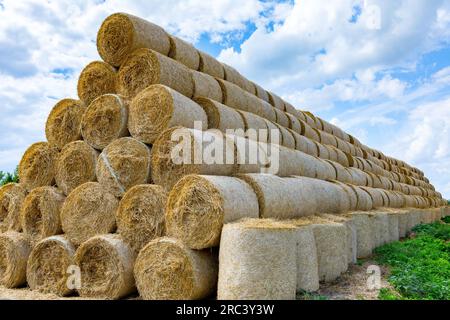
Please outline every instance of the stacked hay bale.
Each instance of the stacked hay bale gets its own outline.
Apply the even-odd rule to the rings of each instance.
[[[49,115],[45,130],[48,142],[35,143],[26,151],[19,165],[20,183],[0,187],[0,272],[0,283],[8,287],[23,286],[27,281],[31,289],[64,296],[76,293],[84,297],[119,299],[138,292],[143,299],[201,299],[216,296],[220,299],[294,299],[297,290],[316,291],[320,281],[332,281],[341,275],[356,258],[369,256],[376,246],[402,237],[418,223],[437,219],[450,211],[441,209],[430,211],[431,207],[443,207],[442,197],[420,170],[368,147],[336,126],[306,111],[300,111],[277,95],[248,80],[236,70],[149,22],[131,15],[119,13],[106,18],[98,33],[97,45],[102,61],[92,62],[82,70],[78,83],[78,99],[64,99],[57,103]]]

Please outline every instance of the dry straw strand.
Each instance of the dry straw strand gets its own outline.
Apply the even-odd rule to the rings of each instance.
[[[116,77],[117,73],[116,69],[107,63],[100,61],[95,61],[88,64],[82,71],[79,77],[77,87],[78,96],[85,104],[87,106],[97,98],[105,94],[116,94]]]
[[[16,288],[26,284],[26,272],[27,262],[31,249],[31,247],[28,241],[23,234],[12,231],[8,231],[8,232],[0,234],[0,284],[8,288]]]
[[[194,70],[198,70],[200,63],[200,57],[198,52],[193,45],[177,37],[173,36],[169,36],[170,42],[170,48],[169,57],[181,63],[187,67]]]
[[[24,200],[27,194],[26,190],[21,184],[15,183],[10,183],[0,187],[0,232],[5,232],[9,230],[20,232],[22,228],[21,229],[20,216],[20,211]]]

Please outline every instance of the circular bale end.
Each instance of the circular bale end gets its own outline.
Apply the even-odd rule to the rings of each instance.
[[[147,143],[152,144],[163,131],[171,127],[181,126],[193,129],[196,121],[201,121],[202,127],[206,129],[207,123],[207,117],[201,106],[172,89],[163,85],[152,85],[139,93],[132,101],[130,107],[130,114],[128,123],[128,127],[132,136],[141,141]]]
[[[81,287],[78,291],[82,297],[105,299],[113,300],[122,298],[135,292],[135,283],[133,273],[133,267],[136,257],[132,250],[122,239],[119,235],[108,234],[94,237],[83,243],[77,250],[75,256],[75,262],[79,266],[81,273]]]
[[[138,185],[129,190],[120,201],[116,216],[118,232],[137,254],[148,243],[156,238],[163,236],[165,232],[165,207],[167,199],[167,193],[161,186],[153,185]]]
[[[106,234],[115,231],[116,226],[115,217],[115,213],[118,206],[118,200],[101,185],[98,183],[90,182],[82,185],[77,188],[66,198],[61,211],[61,217],[62,229],[70,241],[77,246],[94,236],[100,234]]]
[[[45,131],[48,142],[59,149],[61,149],[67,144],[73,141],[79,140],[81,137],[81,120],[86,108],[82,101],[71,99],[64,99],[57,103],[51,112],[47,120]]]
[[[97,180],[96,177],[95,169],[99,153],[85,142],[83,141],[76,141],[71,143],[70,143],[63,148],[58,158],[56,166],[56,174],[55,179],[58,186],[64,193],[66,195],[70,194],[75,188],[85,183]]]
[[[259,214],[258,200],[254,192],[249,185],[239,179],[231,177],[190,175],[185,177],[177,183],[170,193],[168,199],[166,209],[166,225],[168,235],[180,239],[191,248],[196,249],[201,249],[213,247],[219,245],[220,235],[223,224],[246,217],[258,218]]]
[[[98,158],[96,169],[97,180],[111,193],[117,197],[121,197],[128,190],[135,185],[144,184],[148,182],[150,178],[150,149],[143,143],[135,139],[126,137],[116,140],[106,147]]]
[[[0,284],[8,288],[16,288],[26,284],[26,272],[27,262],[31,249],[30,244],[24,236],[25,235],[12,231],[0,234]]]
[[[27,267],[27,282],[31,289],[44,293],[51,293],[60,296],[69,296],[73,291],[68,285],[69,275],[68,271],[69,267],[74,265],[74,260],[75,248],[69,241],[62,236],[52,236],[41,241],[34,247],[29,257]]]
[[[0,232],[5,232],[8,230],[16,231],[20,232],[22,228],[21,229],[20,216],[20,211],[24,200],[27,194],[26,190],[22,185],[15,183],[10,183],[0,187]]]
[[[170,238],[160,238],[151,242],[144,247],[137,258],[134,269],[134,273],[138,290],[144,300],[191,300],[207,298],[213,294],[217,281],[217,260],[210,250],[199,251],[188,248],[182,241]]]
[[[91,146],[96,149],[101,150],[116,139],[129,135],[128,134],[127,124],[128,120],[128,101],[119,95],[107,94],[96,99],[91,103],[82,117],[81,128],[82,135],[85,141]]]
[[[79,98],[87,105],[88,105],[97,98],[105,94],[112,94],[116,93],[116,69],[107,63],[100,61],[94,61],[87,65],[82,71],[78,79],[77,90]]]
[[[38,142],[29,147],[24,154],[19,164],[18,171],[21,184],[29,191],[35,188],[43,186],[49,186],[53,184],[55,175],[55,167],[58,155],[58,150],[46,142]]]
[[[25,199],[21,211],[21,221],[23,233],[34,243],[50,236],[56,235],[61,233],[60,211],[65,199],[64,195],[57,189],[53,187],[40,187],[31,191]]]
[[[127,14],[121,13],[117,13],[108,17],[102,24],[97,35],[97,48],[99,53],[103,60],[116,67],[120,66],[129,54],[135,49],[139,47],[146,47],[151,48],[163,54],[167,55],[170,50],[170,44],[169,37],[165,31],[160,27],[143,19]]]

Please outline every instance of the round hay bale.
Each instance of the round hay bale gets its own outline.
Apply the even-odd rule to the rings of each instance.
[[[298,111],[293,105],[286,101],[284,101],[285,107],[285,111],[290,114],[293,115],[297,114]]]
[[[320,138],[320,142],[323,144],[328,145],[335,147],[339,146],[338,145],[336,137],[331,134],[328,133],[323,131],[317,130],[317,132]]]
[[[370,257],[374,248],[374,242],[373,244],[374,234],[374,226],[370,214],[362,212],[353,212],[348,214],[352,217],[354,228],[355,226],[356,231],[357,243],[356,249],[356,255],[358,259],[362,259]]]
[[[305,111],[306,119],[307,124],[311,126],[313,129],[317,129],[321,130],[321,124],[320,122],[311,112]]]
[[[244,221],[225,225],[222,233],[219,260],[218,300],[292,300],[296,299],[297,265],[296,248],[297,250],[296,228],[291,224],[269,220],[249,219]]]
[[[337,180],[344,183],[352,183],[353,180],[351,174],[347,171],[345,167],[338,163],[333,161],[326,161],[328,162],[333,166],[336,171],[336,180]]]
[[[264,89],[259,85],[255,83],[253,83],[253,84],[255,88],[255,95],[259,98],[265,101],[266,102],[270,103],[270,100],[269,95],[265,89]]]
[[[0,234],[0,284],[8,288],[16,288],[26,284],[26,275],[27,261],[31,250],[31,246],[23,234],[12,231],[8,231],[8,232]]]
[[[320,138],[316,130],[315,130],[309,125],[303,122],[302,123],[302,135],[303,135],[312,140],[316,142],[320,142]]]
[[[285,113],[285,114],[288,118],[289,124],[288,123],[290,129],[299,135],[303,134],[302,133],[302,127],[300,121],[293,115],[289,113]]]
[[[208,129],[216,129],[222,132],[225,132],[230,129],[235,130],[241,129],[245,130],[246,127],[243,116],[236,110],[211,99],[199,97],[193,100],[200,105],[206,113],[208,121]]]
[[[231,164],[227,161],[229,156],[234,154],[235,147],[232,141],[225,139],[223,134],[220,134],[213,130],[209,130],[205,132],[197,130],[176,127],[163,132],[156,141],[152,148],[151,165],[152,178],[154,183],[162,186],[169,191],[183,177],[190,174],[217,175],[228,176],[232,175],[236,170],[235,162],[232,158]],[[223,150],[216,150],[216,159],[209,159],[210,155],[205,153],[209,145],[220,146],[221,142],[223,146]],[[182,144],[182,150],[178,149],[181,142]]]
[[[328,146],[336,153],[336,162],[337,162],[343,166],[347,168],[349,165],[348,159],[345,153],[337,148],[332,146]]]
[[[67,272],[69,267],[75,264],[74,262],[75,248],[64,236],[53,236],[38,242],[31,252],[28,260],[27,269],[27,282],[31,289],[44,293],[51,293],[60,296],[67,296],[73,293],[73,290],[69,288],[68,283],[70,274]]]
[[[121,13],[117,13],[108,17],[102,24],[97,35],[97,48],[99,53],[103,60],[116,67],[120,66],[124,61],[128,55],[136,49],[141,48],[149,48],[159,52],[164,55],[168,55],[171,47],[168,34],[160,27],[143,19],[127,14]]]
[[[368,185],[367,176],[364,172],[356,168],[352,167],[348,168],[345,169],[348,171],[352,178],[352,182],[350,182],[354,185],[361,186],[366,186]]]
[[[249,112],[260,116],[268,120],[272,121],[276,121],[276,115],[271,105],[251,94],[247,92],[243,89],[236,85],[230,82],[223,80],[217,79],[220,85],[222,90],[223,99],[223,103],[228,106],[239,110]]]
[[[346,228],[346,241],[347,263],[350,264],[357,264],[357,233],[355,223],[354,225],[353,217],[348,215],[343,216],[341,215],[323,214],[318,216],[331,221],[343,224]]]
[[[225,76],[224,80],[225,80],[234,84],[241,88],[247,92],[253,94],[251,95],[255,95],[255,90],[256,90],[252,83],[243,76],[235,69],[227,64],[223,64],[224,72]]]
[[[269,103],[275,108],[282,111],[285,111],[285,103],[281,97],[272,92],[268,92],[269,98]]]
[[[196,48],[191,44],[177,37],[169,35],[170,43],[170,48],[169,57],[181,63],[187,67],[194,70],[198,70],[200,63],[200,56]]]
[[[320,195],[317,195],[313,179],[305,178],[281,178],[273,175],[263,174],[248,174],[237,176],[250,185],[257,196],[259,207],[259,217],[264,218],[291,219],[315,214],[317,210],[317,202]]]
[[[59,189],[63,191],[65,195],[69,194],[77,187],[87,182],[96,181],[96,175],[95,170],[99,152],[94,149],[85,142],[83,141],[77,141],[70,143],[63,148],[60,153],[56,163],[56,172],[55,179]]]
[[[81,130],[84,141],[94,148],[100,150],[104,149],[109,144],[115,140],[129,135],[127,126],[129,110],[129,101],[125,98],[121,96],[112,94],[106,94],[96,99],[91,103],[82,117]]]
[[[99,182],[111,193],[117,197],[121,197],[127,191],[132,187],[136,185],[148,183],[150,179],[150,149],[144,144],[135,139],[126,137],[116,140],[106,147],[98,158],[96,169],[96,175]]]
[[[162,187],[155,185],[139,185],[130,189],[121,200],[116,215],[117,227],[117,231],[130,246],[134,250],[136,254],[148,243],[156,238],[163,236],[165,232],[165,207],[167,200],[167,193]]]
[[[223,102],[222,90],[217,80],[213,77],[207,74],[201,72],[195,71],[191,71],[192,76],[193,80],[194,90],[193,97],[199,97],[208,98],[214,100],[218,102]]]
[[[290,122],[289,118],[285,112],[280,110],[276,108],[274,108],[274,111],[276,115],[276,119],[275,122],[281,126],[287,128],[289,128],[290,124]]]
[[[43,142],[38,142],[29,147],[24,154],[19,164],[18,171],[21,184],[29,191],[35,188],[43,186],[49,186],[53,184],[55,179],[55,166],[58,155],[58,150],[50,145],[49,143]]]
[[[207,126],[207,116],[201,106],[177,92],[164,85],[152,85],[141,92],[133,99],[130,105],[130,113],[128,121],[128,127],[130,132],[133,137],[145,143],[150,144],[154,143],[158,136],[165,130],[172,127],[179,126],[193,128],[197,121],[205,130]]]
[[[365,191],[360,187],[359,186],[349,185],[356,195],[358,200],[357,203],[357,210],[364,211],[368,211],[373,209],[373,202],[371,196],[370,198],[370,194]]]
[[[278,143],[283,146],[291,149],[295,149],[296,147],[296,142],[294,137],[292,133],[287,128],[283,127],[276,123],[273,123],[278,129],[281,134],[280,133],[281,139],[281,143]],[[276,143],[272,131],[270,131],[269,134],[271,136],[270,139],[271,143]]]
[[[189,98],[193,97],[194,87],[191,71],[188,68],[174,60],[162,55],[155,51],[143,48],[137,50],[130,54],[120,68],[117,77],[117,89],[119,93],[130,98],[134,97],[140,92],[149,86],[155,84],[163,84],[175,90]]]
[[[296,229],[297,251],[297,292],[303,291],[312,292],[319,290],[319,281],[318,266],[317,249],[315,241],[314,234],[312,227],[307,224],[303,225],[296,223],[297,231]]]
[[[373,209],[374,209],[387,206],[387,203],[385,203],[385,194],[382,190],[374,188],[360,186],[360,188],[368,193],[371,198],[372,202],[372,205]]]
[[[135,292],[136,288],[133,272],[133,267],[135,262],[136,256],[132,250],[123,240],[119,235],[108,234],[94,237],[83,243],[77,250],[75,254],[75,262],[79,267],[81,272],[82,286],[78,291],[81,297],[97,298],[113,300],[122,298]]]
[[[21,211],[21,224],[24,235],[28,237],[33,244],[47,237],[60,234],[62,231],[60,217],[60,212],[65,199],[65,197],[61,191],[53,187],[41,187],[32,190],[25,199]]]
[[[268,124],[267,120],[259,116],[252,113],[237,110],[241,115],[245,125],[245,135],[248,139],[255,140],[261,142],[270,142],[270,136],[269,131]]]
[[[203,249],[218,246],[223,225],[229,222],[235,221],[245,217],[258,218],[259,214],[258,199],[252,188],[242,180],[230,177],[190,175],[179,181],[172,190],[169,195],[166,208],[166,226],[168,235],[180,239],[189,247],[193,249]]]
[[[115,213],[118,206],[118,200],[101,185],[99,183],[89,182],[78,187],[70,193],[63,205],[60,216],[61,220],[62,228],[68,239],[76,246],[78,246],[92,237],[99,234],[106,234],[115,231],[116,228]]]
[[[100,61],[94,61],[87,65],[82,71],[79,77],[77,87],[78,96],[87,106],[97,98],[105,94],[116,94],[116,77],[117,73],[116,69],[107,63]]]
[[[315,159],[317,159],[316,166],[316,171],[315,178],[322,180],[336,180],[336,172],[333,166],[328,162],[322,159],[318,158]]]
[[[24,200],[27,194],[26,190],[21,184],[15,183],[10,183],[0,187],[0,233],[9,230],[20,232],[22,228],[21,229],[20,216],[20,211]]]
[[[348,199],[348,203],[344,201],[341,202],[341,212],[346,212],[353,211],[357,210],[358,206],[358,199],[356,194],[355,193],[348,184],[337,181],[333,181],[331,180],[330,182],[335,184],[339,186],[342,190],[343,189]]]
[[[218,267],[217,258],[210,250],[192,250],[181,241],[173,238],[164,237],[152,241],[145,246],[140,252],[135,264],[134,273],[138,290],[141,296],[145,300],[191,300],[204,299],[212,296],[217,284]]]
[[[342,224],[337,223],[317,217],[309,217],[314,234],[317,250],[318,261],[319,281],[330,282],[335,280],[348,269],[346,245],[347,239],[346,227]]]
[[[47,119],[45,131],[47,140],[51,145],[61,149],[67,144],[73,141],[79,140],[81,137],[81,123],[82,117],[86,109],[85,105],[81,101],[72,99],[65,99],[60,101],[55,105]]]
[[[224,68],[222,64],[213,57],[206,53],[202,51],[198,51],[200,58],[199,68],[198,71],[220,79],[224,79],[225,77]]]
[[[315,157],[319,156],[318,155],[318,150],[316,144],[310,139],[304,136],[300,135],[295,135],[294,133],[294,137],[296,141],[296,150],[298,150]]]

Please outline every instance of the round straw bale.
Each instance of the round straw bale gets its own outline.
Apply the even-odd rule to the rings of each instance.
[[[236,110],[211,99],[207,98],[200,97],[193,100],[197,103],[202,107],[205,112],[207,116],[208,122],[208,129],[217,129],[222,132],[226,132],[227,129],[235,130],[240,129],[245,130],[246,127],[243,116]]]
[[[266,102],[270,103],[270,100],[269,95],[265,89],[264,89],[259,85],[255,83],[253,83],[253,84],[255,88],[255,95],[259,98],[265,101]]]
[[[315,178],[322,180],[336,180],[336,171],[332,165],[328,162],[322,159],[318,158],[315,159],[317,159],[316,166],[316,171]]]
[[[307,122],[312,128],[321,130],[321,125],[320,121],[310,112],[306,111],[304,113],[306,114]]]
[[[29,147],[24,154],[19,164],[18,171],[21,184],[29,191],[35,188],[43,186],[48,186],[54,184],[55,170],[55,166],[58,155],[58,150],[50,145],[49,143],[43,142],[38,142]]]
[[[297,247],[296,228],[291,224],[269,220],[251,219],[244,221],[225,225],[222,235],[219,256],[218,300],[294,300],[296,296],[297,270],[297,260],[296,251]]]
[[[321,159],[328,160],[330,157],[330,150],[324,145],[318,142],[314,142],[318,151],[318,155]]]
[[[118,206],[118,200],[112,194],[108,193],[104,187],[98,183],[90,182],[77,187],[66,199],[61,210],[61,220],[62,228],[67,237],[76,247],[90,238],[96,235],[109,233],[115,231],[116,226],[115,213]]]
[[[353,180],[351,174],[347,171],[345,167],[340,164],[336,162],[330,161],[326,161],[328,162],[333,166],[336,171],[336,180],[337,180],[344,183],[352,183]]]
[[[369,194],[360,187],[359,186],[349,185],[353,191],[354,191],[357,196],[358,200],[357,210],[366,211],[372,210],[373,208],[373,203],[372,199]]]
[[[307,224],[301,225],[297,221],[296,225],[297,229],[296,231],[297,249],[297,292],[303,291],[312,292],[319,290],[319,281],[318,266],[317,249],[315,241],[314,234],[312,227]]]
[[[150,149],[144,144],[135,139],[126,137],[116,140],[106,147],[98,158],[96,169],[96,174],[99,182],[111,193],[117,197],[121,197],[127,191],[132,187],[136,185],[148,183],[150,179],[150,164],[151,156]]]
[[[100,61],[94,61],[87,65],[82,71],[78,80],[77,90],[79,98],[88,106],[93,101],[97,98],[105,94],[116,94],[116,76],[117,72],[116,69],[107,63]]]
[[[219,245],[220,235],[224,223],[235,221],[245,217],[254,218],[258,218],[259,214],[258,199],[252,188],[245,182],[237,178],[217,176],[208,176],[190,175],[179,181],[172,190],[169,195],[166,208],[166,226],[168,235],[182,240],[188,246],[193,249],[202,249],[212,247]]]
[[[290,127],[290,122],[289,118],[285,112],[280,110],[276,108],[273,109],[276,115],[276,120],[275,122],[281,126],[288,128]]]
[[[200,58],[199,68],[198,70],[203,73],[207,74],[213,77],[216,77],[220,79],[225,79],[225,72],[222,64],[213,57],[206,53],[198,50]]]
[[[63,236],[53,236],[42,240],[36,244],[30,254],[27,265],[27,282],[31,289],[44,293],[52,293],[61,296],[68,296],[74,291],[68,287],[68,282],[70,274],[67,272],[69,267],[75,264],[74,260],[75,250],[74,246]]]
[[[335,147],[339,146],[338,145],[336,137],[331,134],[328,133],[323,131],[317,130],[318,134],[320,138],[320,142],[323,144],[329,145]]]
[[[221,87],[223,96],[223,103],[228,106],[239,110],[253,113],[271,121],[276,121],[276,114],[271,105],[251,94],[247,92],[243,89],[236,85],[230,82],[218,79],[218,81]]]
[[[303,135],[314,141],[319,142],[320,142],[320,137],[317,132],[317,131],[312,128],[311,126],[306,123],[302,122],[303,129],[302,130],[302,135]]]
[[[289,128],[299,135],[303,134],[302,133],[302,126],[300,121],[293,115],[289,113],[285,113],[285,114],[288,118],[289,122]]]
[[[99,153],[85,142],[83,141],[76,141],[66,145],[61,151],[57,160],[56,167],[56,173],[55,177],[56,183],[66,196],[77,187],[87,182],[96,181],[96,176],[95,169]]]
[[[196,48],[191,44],[177,37],[169,35],[170,43],[170,48],[169,57],[181,63],[187,67],[194,70],[198,70],[200,63],[200,56]]]
[[[343,166],[347,168],[349,165],[348,159],[345,153],[337,148],[332,146],[328,146],[336,153],[336,162],[337,162]]]
[[[268,92],[269,98],[269,103],[275,108],[282,111],[285,111],[285,104],[282,98],[272,92]]]
[[[388,218],[389,228],[388,232],[389,236],[389,240],[388,243],[399,241],[400,238],[399,233],[399,212],[393,211],[389,211],[388,214]]]
[[[344,201],[341,202],[341,212],[355,211],[358,207],[358,199],[356,194],[355,193],[348,184],[337,181],[333,181],[331,180],[328,182],[331,182],[337,185],[344,190],[348,198],[348,203]]]
[[[356,230],[357,244],[357,258],[360,259],[366,258],[371,256],[374,245],[373,241],[374,237],[374,226],[373,221],[370,214],[362,212],[353,212],[349,214],[352,218]]]
[[[296,141],[296,150],[298,150],[310,155],[313,156],[317,157],[318,155],[318,150],[316,144],[310,139],[306,137],[301,135],[293,134],[294,137]]]
[[[285,107],[285,111],[290,114],[294,115],[297,114],[297,110],[298,111],[293,105],[286,101],[284,101]]]
[[[136,253],[137,253],[149,242],[156,238],[163,236],[165,232],[165,207],[167,199],[167,193],[162,187],[155,185],[139,185],[130,189],[121,200],[117,210],[116,217],[118,232]]]
[[[311,225],[313,229],[317,249],[319,276],[319,281],[330,282],[335,280],[348,269],[346,245],[347,241],[346,227],[342,224],[337,223],[317,217],[311,217]]]
[[[137,258],[134,269],[134,274],[138,290],[141,296],[145,300],[192,300],[208,298],[212,295],[217,285],[218,267],[217,257],[209,250],[200,251],[191,249],[181,241],[173,238],[166,237],[153,240],[142,249]]]
[[[91,146],[96,149],[101,150],[116,139],[129,135],[127,126],[129,109],[129,103],[127,99],[121,96],[112,94],[106,94],[96,99],[91,103],[82,117],[81,130],[84,140]]]
[[[237,110],[241,115],[245,125],[245,135],[248,139],[255,140],[261,142],[270,142],[270,136],[269,129],[267,124],[267,120],[259,116],[252,113]],[[273,127],[275,130],[276,128],[274,125]]]
[[[354,185],[361,186],[366,186],[368,185],[367,180],[367,175],[362,171],[356,168],[352,167],[348,168],[345,169],[348,171],[352,178],[352,182],[350,182]]]
[[[253,95],[255,95],[255,91],[256,89],[252,83],[243,76],[235,69],[227,64],[223,64],[224,72],[225,76],[224,80],[225,80],[234,84],[241,88],[247,92]]]
[[[385,204],[385,194],[382,190],[374,188],[368,187],[360,186],[360,188],[368,193],[371,198],[372,202],[372,206],[374,209],[387,206],[387,204]]]
[[[88,297],[115,300],[122,298],[136,291],[133,268],[135,262],[136,256],[132,250],[123,240],[119,235],[108,234],[96,236],[83,243],[77,250],[75,256],[75,262],[79,267],[81,272],[82,286],[78,291],[82,297]]]
[[[291,165],[288,163],[281,164],[281,158],[284,158],[285,153],[281,156],[280,146],[276,145],[272,145],[235,135],[226,135],[227,140],[230,140],[234,143],[236,159],[235,158],[236,168],[235,173],[245,174],[246,173],[255,173],[264,172],[283,173],[292,169],[296,170],[298,168],[292,168],[296,165]],[[292,150],[288,149],[286,150],[290,151]]]
[[[34,243],[50,236],[57,235],[62,232],[60,217],[61,208],[65,200],[65,197],[61,191],[53,187],[41,187],[32,190],[24,200],[21,212],[21,222],[23,233]]]
[[[191,72],[188,68],[174,60],[169,58],[149,49],[138,49],[128,56],[128,57],[119,70],[117,78],[117,88],[119,93],[130,98],[134,97],[140,92],[152,84],[163,84],[175,90],[189,98],[193,96],[194,85]]]
[[[283,127],[276,123],[273,124],[277,127],[281,134],[281,145],[283,145],[283,146],[291,149],[295,149],[296,147],[296,142],[294,137],[292,133],[287,128]],[[271,137],[271,140],[270,138],[271,143],[274,143],[273,134],[272,130],[269,133]]]
[[[343,224],[346,228],[346,240],[347,262],[349,264],[356,264],[357,260],[357,233],[356,228],[354,224],[353,217],[348,215],[342,216],[343,215],[323,214],[318,216],[331,221]]]
[[[208,98],[214,100],[218,102],[223,102],[222,90],[220,86],[218,81],[213,77],[207,74],[201,72],[195,71],[191,71],[194,86],[194,90],[193,97],[199,97]]]
[[[151,144],[155,142],[156,138],[165,130],[172,127],[179,126],[190,128],[194,128],[197,120],[205,130],[207,126],[207,116],[201,106],[172,89],[163,85],[152,85],[141,92],[133,99],[130,105],[130,113],[128,121],[128,127],[132,136],[137,139],[145,143]]]
[[[59,149],[61,149],[67,144],[73,141],[79,140],[81,137],[81,120],[86,108],[82,101],[71,99],[63,99],[56,104],[50,113],[46,123],[46,127],[45,131],[48,142]]]
[[[153,182],[164,187],[168,192],[183,177],[190,174],[217,175],[228,176],[232,175],[236,170],[236,166],[234,158],[229,159],[230,155],[235,155],[235,147],[233,141],[226,139],[224,135],[212,130],[204,132],[196,130],[177,127],[164,131],[153,145],[151,159],[151,168]],[[221,150],[215,150],[215,155],[206,154],[210,145],[218,148]],[[181,142],[183,146],[180,151],[178,148]]]
[[[0,187],[0,233],[9,230],[20,232],[22,228],[21,229],[20,216],[20,211],[24,200],[27,194],[26,190],[21,184],[15,183],[10,183]]]
[[[121,13],[117,13],[108,17],[102,24],[97,35],[97,48],[99,53],[103,60],[116,67],[120,66],[124,61],[128,55],[136,49],[141,48],[149,48],[159,52],[164,55],[168,55],[171,47],[169,37],[165,31],[160,27],[143,19],[127,14]]]
[[[264,218],[291,219],[315,214],[317,210],[317,202],[321,195],[316,193],[316,187],[314,179],[301,177],[289,178],[281,178],[277,176],[266,174],[248,174],[246,175],[239,175],[238,177],[249,184],[257,195],[259,206],[259,217]]]
[[[26,272],[27,262],[31,249],[31,247],[28,241],[23,234],[12,231],[8,231],[8,232],[0,234],[0,284],[8,288],[16,288],[26,284]]]

